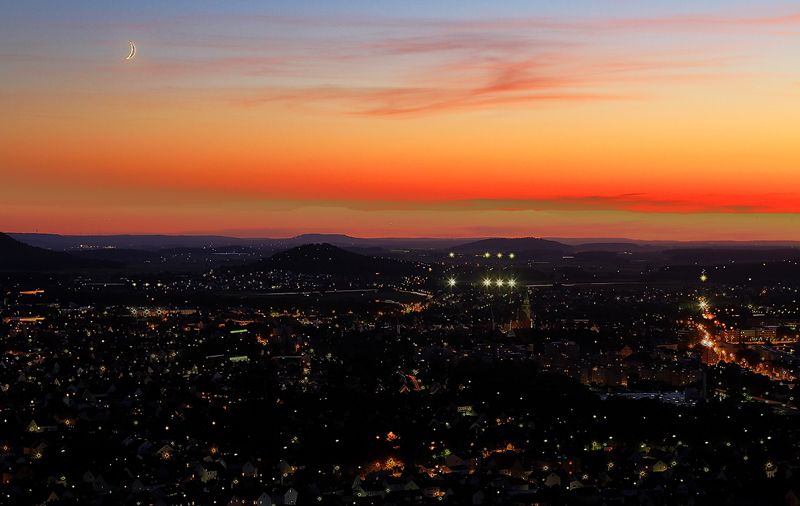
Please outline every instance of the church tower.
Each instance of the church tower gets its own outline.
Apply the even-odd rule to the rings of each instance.
[[[533,323],[531,317],[531,311],[530,302],[527,290],[524,293],[523,301],[520,308],[512,313],[510,321],[510,328],[516,328],[520,329],[525,328],[533,328]]]
[[[530,302],[527,289],[525,292],[521,309],[522,313],[526,316],[529,321],[531,318],[531,313]]]

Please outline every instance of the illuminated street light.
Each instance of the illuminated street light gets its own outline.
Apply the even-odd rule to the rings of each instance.
[[[509,283],[509,286],[513,288],[515,285],[515,280],[511,279],[513,280],[509,280],[508,285]]]
[[[450,258],[454,258],[455,254],[452,252],[450,252],[449,255]]]
[[[449,286],[454,287],[456,283],[456,280],[454,278],[450,278],[448,281]]]
[[[496,281],[498,287],[502,287],[503,285],[503,281],[502,279],[498,279],[497,282]]]
[[[514,259],[515,258],[515,254],[514,253],[510,253],[509,256],[510,259]]]
[[[497,258],[502,258],[503,254],[501,253],[497,253]]]
[[[484,286],[489,287],[491,284],[491,280],[489,279],[485,279],[483,282]]]

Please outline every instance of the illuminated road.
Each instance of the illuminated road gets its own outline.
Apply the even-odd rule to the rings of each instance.
[[[730,344],[723,341],[715,337],[708,328],[725,326],[717,320],[715,315],[710,312],[710,307],[702,297],[699,304],[703,312],[703,318],[708,321],[708,324],[691,321],[695,328],[700,332],[702,345],[714,352],[716,362],[721,361],[728,363],[734,363],[755,373],[766,376],[775,381],[795,381],[795,377],[778,363],[774,363],[769,361],[759,362],[752,364],[745,358],[737,355],[733,350],[724,349],[729,347],[724,345]],[[713,363],[709,360],[709,364]]]

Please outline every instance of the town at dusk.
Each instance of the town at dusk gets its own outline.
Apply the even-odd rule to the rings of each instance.
[[[800,6],[791,1],[435,2],[296,1],[179,2],[20,2],[4,6],[0,25],[0,506],[105,506],[479,506],[800,506],[800,412],[795,392],[800,369]]]

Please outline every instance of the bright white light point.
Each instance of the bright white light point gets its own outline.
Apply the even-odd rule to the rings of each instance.
[[[489,286],[491,284],[491,280],[487,279],[485,279],[484,282],[483,282],[485,286]]]
[[[450,278],[448,281],[449,285],[451,286],[455,286],[456,282],[457,281],[453,278]]]
[[[502,258],[503,254],[502,253],[498,253],[497,256],[498,258]]]
[[[486,252],[484,255],[485,258],[489,258],[491,256],[489,252]]]
[[[700,276],[700,280],[702,281],[706,281],[707,280],[707,276],[704,274]]]
[[[453,252],[451,252],[450,254],[449,252],[449,257],[451,258],[455,258],[453,257],[455,256]]]
[[[511,280],[508,282],[509,286],[514,287],[515,285],[515,281],[513,280]]]
[[[498,279],[497,282],[497,286],[499,287],[503,286],[503,281],[502,279]]]
[[[514,257],[515,259],[515,255],[514,253],[510,253],[509,256],[509,258],[513,259]]]

